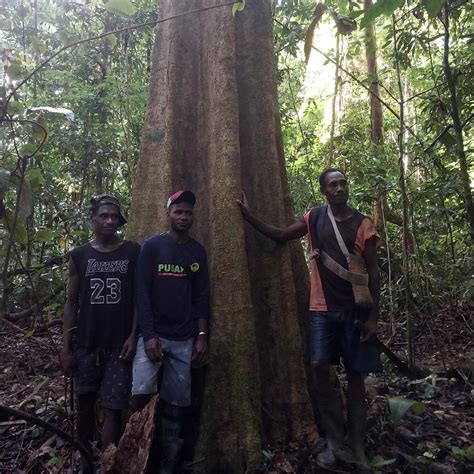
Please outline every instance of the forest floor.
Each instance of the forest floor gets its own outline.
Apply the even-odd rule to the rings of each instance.
[[[367,379],[370,410],[368,424],[367,451],[375,472],[406,473],[474,473],[474,353],[472,308],[465,304],[453,303],[417,319],[416,357],[419,370],[417,378],[408,378],[395,372],[387,361],[384,373]],[[0,396],[1,404],[26,411],[70,433],[72,425],[69,412],[69,390],[60,372],[54,347],[59,347],[59,328],[53,328],[50,334],[34,335],[21,333],[11,325],[3,324],[0,328]],[[71,472],[72,453],[67,443],[57,436],[29,423],[0,415],[0,472]],[[266,448],[263,452],[262,473],[303,473],[322,472],[316,467],[313,445],[294,441],[285,446]],[[391,340],[389,345],[394,352],[402,356],[406,348],[402,333]],[[355,470],[348,457],[337,472],[351,472]],[[386,342],[389,338],[382,334],[381,339]]]

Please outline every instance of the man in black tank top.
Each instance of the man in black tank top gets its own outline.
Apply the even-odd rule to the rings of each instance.
[[[96,397],[100,391],[104,417],[101,445],[102,451],[111,443],[117,444],[121,433],[121,410],[127,409],[130,391],[132,362],[136,347],[134,307],[134,273],[140,247],[137,243],[119,239],[116,235],[117,228],[127,222],[121,213],[119,201],[112,196],[103,195],[91,199],[90,216],[95,236],[93,240],[71,251],[69,262],[68,294],[64,310],[64,330],[61,363],[66,377],[74,372],[77,437],[88,448],[94,437]]]

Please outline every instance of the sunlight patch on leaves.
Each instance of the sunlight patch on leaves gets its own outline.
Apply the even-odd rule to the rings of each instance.
[[[127,17],[135,15],[136,10],[135,6],[128,0],[111,0],[106,3],[102,6],[107,10],[111,12],[116,13],[120,15],[127,16]]]

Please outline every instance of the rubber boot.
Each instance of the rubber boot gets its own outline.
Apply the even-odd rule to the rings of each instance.
[[[177,437],[166,436],[162,438],[161,453],[161,457],[159,470],[159,474],[174,474],[176,473],[180,458],[180,454],[183,444],[183,440]]]
[[[321,427],[325,431],[327,444],[325,449],[318,454],[316,462],[321,467],[325,469],[333,469],[337,463],[335,452],[342,448],[344,435],[344,421],[342,400],[340,396],[337,396],[332,399],[322,400],[317,402]]]
[[[348,444],[352,451],[355,459],[362,469],[363,472],[370,472],[369,463],[366,457],[365,452],[366,421],[367,419],[367,403],[364,401],[352,400],[348,400],[347,429],[347,436]]]

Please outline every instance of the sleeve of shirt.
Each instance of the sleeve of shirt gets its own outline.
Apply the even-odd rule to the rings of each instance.
[[[145,342],[146,341],[156,336],[154,329],[154,320],[151,296],[153,281],[153,269],[155,261],[154,246],[152,242],[148,241],[143,244],[140,252],[137,263],[135,280],[136,284],[136,296],[137,318],[139,330]]]
[[[365,249],[366,241],[372,238],[376,238],[376,244],[378,247],[380,237],[371,219],[366,217],[362,222],[359,227],[356,238],[355,247],[355,253],[361,255]]]
[[[210,316],[210,290],[207,257],[205,250],[203,249],[199,264],[199,269],[196,273],[195,280],[193,285],[192,300],[192,314],[193,320],[200,319],[204,319],[208,320]]]

